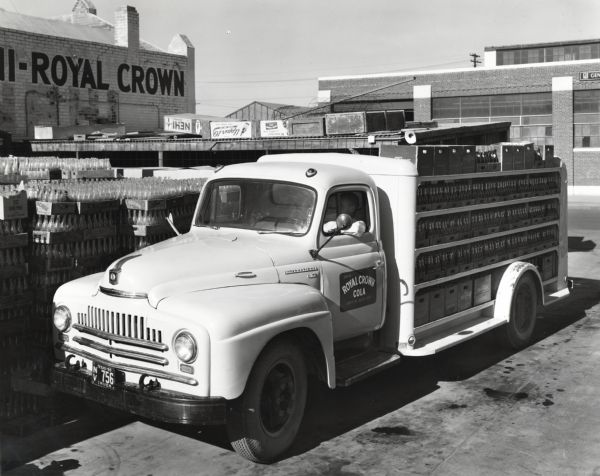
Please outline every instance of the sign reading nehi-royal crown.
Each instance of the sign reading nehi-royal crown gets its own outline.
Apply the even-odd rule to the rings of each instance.
[[[0,81],[18,82],[17,72],[21,71],[29,74],[31,83],[62,87],[68,86],[98,90],[117,89],[122,92],[156,95],[175,96],[184,96],[184,71],[151,66],[142,66],[123,62],[111,68],[99,59],[90,59],[65,55],[50,55],[37,51],[32,51],[24,56],[18,55],[14,49],[7,49],[0,47]]]

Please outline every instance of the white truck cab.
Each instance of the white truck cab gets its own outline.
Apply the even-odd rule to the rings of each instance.
[[[332,388],[348,385],[399,361],[402,355],[429,355],[505,324],[508,342],[517,348],[526,345],[532,334],[538,307],[569,294],[566,277],[566,178],[564,168],[420,178],[413,160],[344,154],[312,154],[265,155],[258,162],[228,166],[216,172],[202,189],[190,232],[127,255],[113,263],[104,273],[84,277],[61,286],[53,299],[57,363],[52,374],[54,388],[159,421],[194,424],[226,424],[233,448],[252,461],[269,462],[280,456],[294,441],[305,409],[308,375],[314,375]],[[434,210],[419,211],[418,191],[440,181],[504,180],[514,174],[539,178],[548,185],[519,198],[517,194],[497,196],[493,202],[443,205]],[[473,219],[482,210],[504,211],[517,207],[529,207],[532,201],[548,213],[535,223],[531,221],[449,241],[416,243],[425,223],[457,216]],[[480,261],[469,251],[469,264],[460,265],[458,250],[496,244],[496,254]],[[540,248],[532,242],[537,235],[546,237]],[[510,253],[512,240],[520,244],[517,252]],[[452,267],[446,255],[455,252]],[[441,305],[439,295],[450,296]]]

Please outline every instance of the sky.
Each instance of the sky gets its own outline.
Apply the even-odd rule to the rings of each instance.
[[[317,106],[318,77],[470,67],[470,53],[484,54],[484,47],[600,38],[600,0],[288,0],[92,0],[100,17],[113,23],[115,10],[123,5],[135,6],[140,16],[140,35],[146,41],[166,50],[173,36],[179,33],[186,34],[196,48],[196,113],[223,116],[253,101],[260,101],[307,106]],[[76,0],[0,0],[0,9],[49,18],[70,12]]]

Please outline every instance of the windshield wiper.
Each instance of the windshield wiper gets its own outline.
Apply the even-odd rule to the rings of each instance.
[[[220,228],[220,226],[213,225],[201,224],[196,224],[193,226],[198,227],[210,228],[214,230],[219,230]]]
[[[260,230],[259,229],[258,234],[278,234],[294,236],[300,236],[305,234],[303,232],[293,231],[285,231],[265,230]]]

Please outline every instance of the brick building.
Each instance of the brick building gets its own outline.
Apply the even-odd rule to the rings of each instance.
[[[33,137],[34,126],[68,126],[122,123],[129,130],[158,129],[162,127],[164,114],[195,112],[195,98],[194,47],[186,36],[179,34],[174,37],[166,51],[139,39],[139,15],[135,8],[126,6],[116,10],[113,24],[100,18],[91,0],[77,0],[70,14],[54,19],[46,19],[0,10],[0,130],[10,134],[17,139]]]
[[[600,185],[600,40],[579,41],[495,47],[486,47],[483,67],[447,70],[421,71],[403,73],[319,78],[319,101],[331,112],[391,110],[403,109],[417,121],[435,120],[441,123],[456,123],[510,121],[512,141],[531,141],[539,145],[553,144],[556,154],[566,162],[571,185]]]

